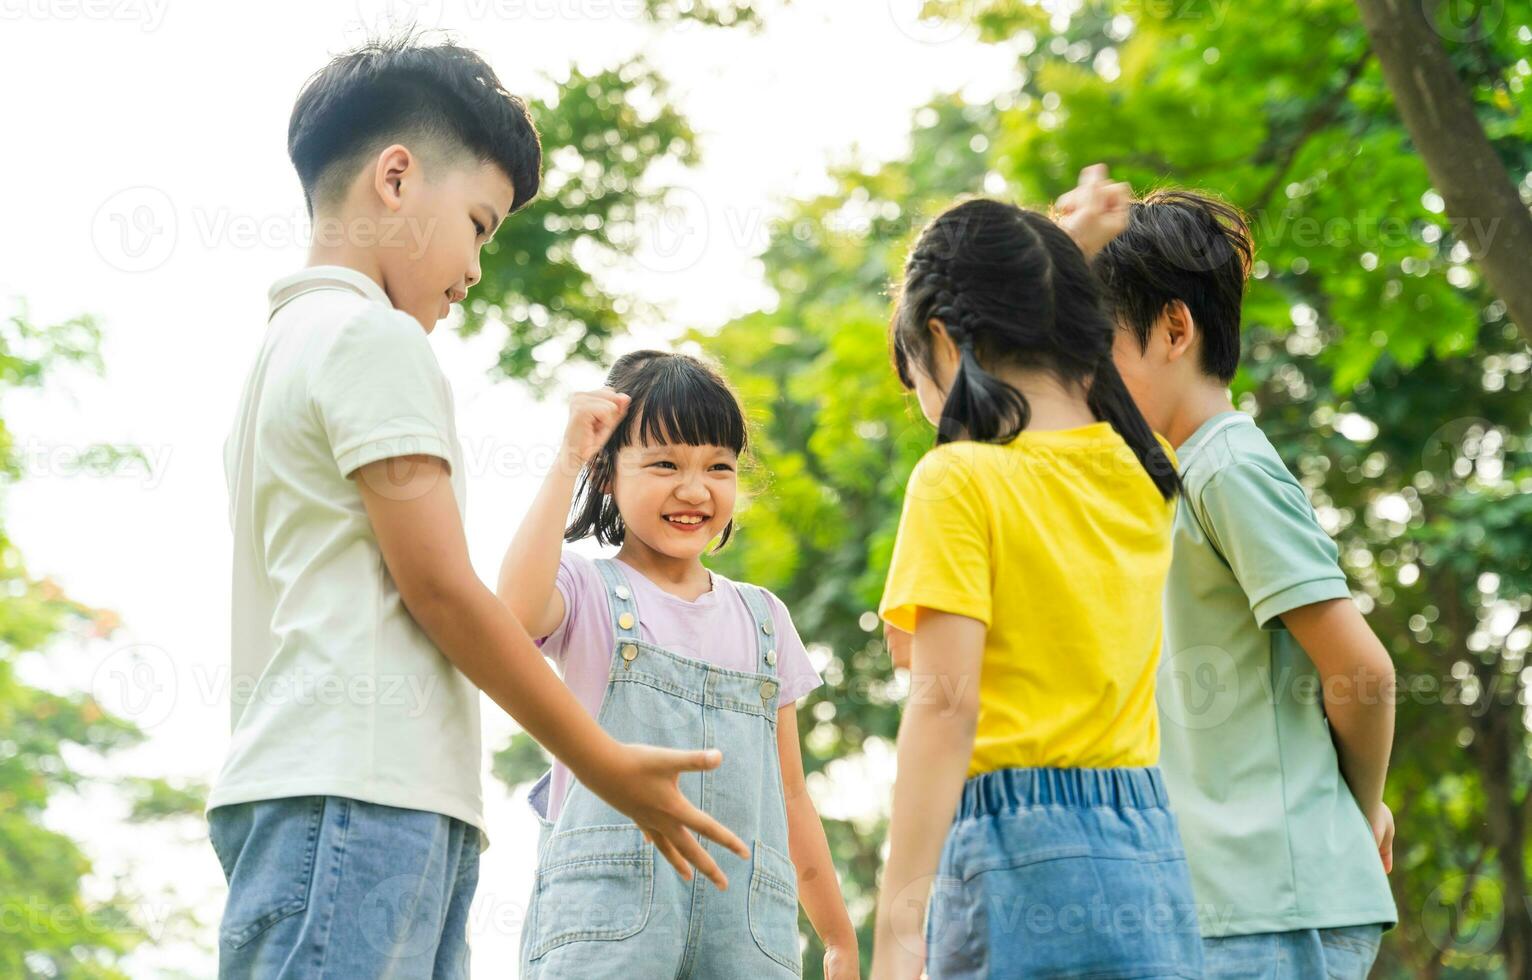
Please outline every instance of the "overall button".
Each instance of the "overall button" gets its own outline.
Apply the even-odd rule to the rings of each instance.
[[[778,687],[776,681],[768,680],[761,683],[760,690],[763,701],[768,701],[776,695]]]
[[[769,636],[773,634],[773,628],[770,622],[762,623],[762,630],[765,635]]]
[[[775,666],[777,659],[776,650],[768,650],[765,656],[766,663],[770,666]]]
[[[631,598],[630,590],[624,586],[618,586],[614,591],[616,596],[620,599],[626,601]]]
[[[619,627],[625,630],[630,629],[634,626],[635,619],[632,613],[624,612],[619,616],[618,621]]]
[[[624,644],[621,648],[621,656],[626,661],[631,661],[635,659],[638,653],[637,647],[632,644]]]

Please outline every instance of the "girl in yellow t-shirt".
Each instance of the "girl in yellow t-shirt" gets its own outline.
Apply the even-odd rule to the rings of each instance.
[[[972,200],[946,211],[924,230],[909,257],[890,335],[896,369],[938,431],[937,443],[912,472],[880,613],[895,636],[908,632],[912,684],[899,735],[889,854],[878,902],[873,977],[912,980],[925,964],[931,979],[1051,976],[1200,977],[1200,941],[1188,870],[1159,772],[1155,683],[1176,476],[1169,449],[1152,435],[1111,360],[1115,334],[1082,251],[1065,231],[1040,214],[990,200]]]

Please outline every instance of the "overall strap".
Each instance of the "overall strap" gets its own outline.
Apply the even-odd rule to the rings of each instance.
[[[320,277],[297,282],[281,290],[272,298],[268,321],[283,307],[293,300],[308,293],[326,289],[341,289],[351,291],[365,298],[366,294],[355,284],[339,278]]]
[[[775,629],[765,592],[760,587],[745,583],[735,583],[756,624],[755,635],[758,647],[757,672],[775,674],[778,657]]]
[[[637,606],[630,586],[616,562],[610,559],[597,559],[595,563],[604,580],[606,597],[615,634],[619,641],[627,640],[636,641],[640,639]]]

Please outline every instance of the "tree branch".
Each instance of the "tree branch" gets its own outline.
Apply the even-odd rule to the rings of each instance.
[[[1365,52],[1350,65],[1341,84],[1309,112],[1304,118],[1297,134],[1283,144],[1275,144],[1275,135],[1257,154],[1257,158],[1266,156],[1274,160],[1275,168],[1271,176],[1255,198],[1257,209],[1264,209],[1270,206],[1270,199],[1285,178],[1296,156],[1314,134],[1332,122],[1351,89],[1360,76],[1370,56],[1370,52]]]
[[[1450,216],[1458,226],[1457,237],[1465,243],[1491,289],[1504,304],[1525,337],[1532,341],[1532,267],[1532,218],[1483,129],[1467,92],[1419,0],[1357,0],[1357,5],[1401,117]]]

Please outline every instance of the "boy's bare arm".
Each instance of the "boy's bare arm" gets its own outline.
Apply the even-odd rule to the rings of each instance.
[[[722,888],[728,885],[720,869],[689,831],[694,830],[748,859],[749,851],[733,833],[685,799],[677,784],[680,772],[714,768],[722,761],[718,752],[688,752],[617,743],[597,725],[548,665],[512,612],[487,589],[472,569],[447,464],[439,458],[420,455],[383,460],[361,467],[354,475],[386,565],[410,614],[449,660],[599,796],[632,819],[685,879],[694,865]]]
[[[825,980],[860,977],[858,942],[844,899],[822,822],[808,793],[803,769],[795,705],[789,703],[778,710],[777,741],[787,815],[790,856],[797,872],[801,904],[826,950]]]
[[[1388,654],[1350,598],[1338,598],[1302,606],[1282,614],[1284,624],[1311,658],[1321,678],[1325,710],[1337,746],[1341,771],[1357,801],[1378,834],[1383,808],[1382,799],[1394,733],[1395,715],[1395,670]],[[1385,865],[1390,864],[1389,855],[1383,854]]]

